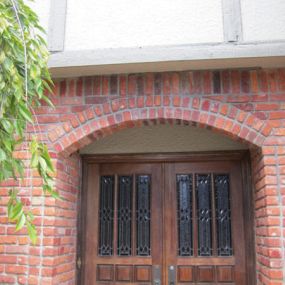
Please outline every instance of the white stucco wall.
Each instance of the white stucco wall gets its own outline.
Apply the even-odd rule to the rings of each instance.
[[[25,3],[31,7],[37,14],[39,18],[40,22],[42,26],[46,31],[47,33],[48,29],[50,12],[50,4],[51,0],[40,0],[32,1],[26,0]],[[45,37],[48,35],[46,34],[43,36]]]
[[[67,9],[67,13],[65,50],[108,48],[149,46],[160,45],[176,45],[196,43],[219,42],[223,41],[223,25],[221,0],[132,0],[106,0],[102,1],[84,0],[68,0]]]
[[[223,13],[222,0],[139,0],[106,0],[102,1],[84,0],[67,0],[67,7],[65,45],[65,50],[87,50],[107,48],[141,47],[150,46],[199,44],[223,42]],[[262,41],[274,41],[285,40],[285,0],[240,0],[241,6],[241,11],[243,42]],[[42,25],[48,32],[51,0],[37,0],[33,1],[26,0],[27,4],[31,6],[39,16]]]
[[[241,0],[242,21],[243,31],[243,37],[244,41],[266,41],[285,40],[285,0]]]
[[[49,47],[52,52],[49,64],[54,76],[59,77],[66,76],[89,75],[96,73],[138,72],[193,69],[257,67],[269,68],[273,66],[284,67],[285,57],[285,0],[147,0],[106,0],[102,1],[84,0],[35,0],[35,2],[24,0],[32,7],[39,16],[42,25],[49,34]],[[72,75],[67,69],[86,67],[83,71],[74,70]],[[164,63],[163,67],[153,68],[154,63]],[[252,62],[257,58],[264,58],[266,61]],[[51,14],[51,6],[55,12]],[[274,56],[278,63],[274,64]],[[118,71],[117,66],[123,67]]]

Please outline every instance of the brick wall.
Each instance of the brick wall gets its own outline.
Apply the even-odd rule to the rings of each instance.
[[[255,195],[255,229],[249,229],[255,231],[256,265],[258,284],[282,284],[284,271],[285,201],[285,69],[271,70],[233,70],[154,73],[122,75],[100,76],[62,80],[56,83],[54,95],[50,95],[55,105],[55,109],[44,106],[37,110],[37,124],[27,129],[28,133],[37,133],[41,139],[48,143],[57,169],[56,186],[65,200],[55,201],[49,197],[42,197],[40,188],[41,182],[36,173],[26,169],[26,177],[21,183],[12,181],[5,182],[0,189],[1,196],[0,205],[0,284],[75,284],[76,221],[81,178],[80,157],[76,151],[95,140],[125,128],[151,124],[182,124],[206,127],[231,138],[246,143],[251,150],[252,170]],[[36,246],[30,245],[24,230],[15,234],[13,225],[7,223],[6,212],[7,194],[11,186],[18,188],[26,205],[33,208],[39,233],[39,240]],[[16,155],[24,159],[28,156],[25,143]]]

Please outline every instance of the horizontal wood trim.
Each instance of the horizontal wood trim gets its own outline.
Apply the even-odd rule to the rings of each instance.
[[[96,262],[99,264],[114,265],[112,264],[127,265],[152,265],[153,261],[151,257],[147,258],[141,257],[132,256],[128,257],[116,257],[112,256],[107,258],[102,257],[98,257],[96,258]]]
[[[82,155],[83,160],[88,163],[103,163],[107,162],[110,163],[123,162],[134,163],[157,162],[178,162],[211,161],[234,160],[241,160],[248,152],[248,150],[240,150],[236,151],[222,151],[212,152],[176,153],[158,153],[136,154],[108,154],[92,155],[88,154]]]
[[[181,265],[185,265],[190,266],[195,265],[199,266],[204,265],[235,265],[235,258],[233,257],[221,257],[223,258],[215,257],[217,258],[213,257],[182,257],[184,258],[179,257],[177,258],[177,262],[181,267]]]

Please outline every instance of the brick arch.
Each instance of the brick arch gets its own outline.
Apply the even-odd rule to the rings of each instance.
[[[243,111],[229,104],[217,102],[206,99],[183,97],[176,96],[173,98],[169,98],[168,102],[162,105],[156,104],[155,102],[149,103],[147,99],[141,102],[139,98],[122,99],[105,103],[100,106],[95,106],[74,114],[70,120],[52,130],[49,134],[49,138],[54,150],[58,153],[70,154],[90,143],[98,137],[107,135],[124,128],[138,126],[155,122],[160,123],[166,121],[173,123],[177,122],[210,128],[214,131],[227,136],[234,140],[240,140],[252,146],[261,147],[267,136],[269,136],[272,130],[271,126],[266,122],[261,120],[249,112]]]
[[[58,156],[57,163],[58,174],[56,182],[56,186],[64,198],[72,196],[74,214],[77,213],[78,192],[80,188],[80,158],[79,154],[69,155],[102,136],[110,135],[125,128],[140,126],[145,124],[162,123],[166,122],[193,125],[210,129],[216,132],[229,137],[234,140],[240,140],[249,145],[252,149],[251,153],[253,190],[255,197],[253,209],[255,220],[254,230],[256,253],[256,266],[257,284],[280,284],[283,274],[282,264],[283,260],[284,245],[282,245],[283,239],[276,225],[281,226],[283,220],[282,214],[282,204],[278,188],[280,183],[277,179],[278,167],[272,159],[276,154],[276,149],[267,142],[274,137],[274,131],[269,123],[261,120],[251,113],[241,110],[230,104],[195,97],[175,96],[162,103],[154,100],[155,96],[128,98],[111,101],[100,105],[95,105],[81,112],[74,113],[70,120],[63,123],[49,132],[49,138],[51,145]],[[61,208],[55,212],[61,217],[62,224],[66,223],[65,217],[61,213]],[[73,259],[75,262],[75,255],[71,255]],[[74,231],[78,230],[75,225]],[[278,248],[275,247],[278,242]],[[70,204],[66,205],[70,208]]]

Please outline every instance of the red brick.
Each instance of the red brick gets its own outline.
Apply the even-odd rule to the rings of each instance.
[[[120,96],[125,97],[127,93],[127,77],[125,75],[121,75],[119,76],[119,80],[120,84],[119,82],[120,90]]]
[[[187,108],[189,107],[190,103],[190,98],[188,97],[184,97],[182,100],[182,107]]]
[[[129,75],[128,78],[128,95],[136,95],[136,76],[134,75]]]
[[[210,71],[206,71],[204,72],[203,73],[203,88],[204,94],[211,94],[212,88],[211,76],[211,72]]]
[[[154,102],[155,106],[160,106],[161,104],[161,96],[154,96]]]
[[[153,95],[154,93],[154,89],[153,91],[154,85],[153,87],[154,83],[154,77],[153,73],[147,73],[145,76],[145,94],[148,95]]]
[[[200,99],[196,97],[197,98],[193,98],[192,101],[192,107],[196,109],[199,109],[200,105]]]
[[[8,273],[19,274],[23,274],[27,272],[27,268],[26,266],[10,265],[6,265],[5,272]]]
[[[173,73],[171,78],[172,92],[173,95],[178,95],[180,91],[180,81],[179,74],[175,73]]]
[[[285,69],[279,69],[278,72],[278,84],[279,90],[283,92],[284,90],[285,92]]]
[[[202,92],[202,73],[199,71],[194,71],[193,74],[193,80],[194,94],[201,94]]]
[[[100,76],[95,76],[93,79],[93,92],[90,93],[91,96],[91,94],[94,95],[102,95],[101,87],[101,83],[102,77]],[[92,80],[91,78],[90,80]]]
[[[173,101],[173,105],[176,107],[180,107],[181,101],[180,97],[178,96],[174,96]]]
[[[269,89],[269,91],[273,93],[278,91],[277,84],[277,71],[275,70],[269,70],[267,74],[268,83]]]
[[[210,107],[210,101],[206,100],[202,102],[201,109],[204,111],[209,111]]]
[[[138,75],[137,78],[137,94],[140,96],[145,95],[145,91],[144,86],[145,86],[144,77],[143,75]]]
[[[250,91],[250,76],[249,71],[245,71],[245,70],[241,72],[241,84],[242,92],[245,93],[249,93]]]
[[[60,82],[60,96],[64,97],[66,94],[66,90],[67,86],[65,85],[67,85],[65,80],[64,80]]]
[[[232,88],[232,92],[236,94],[240,93],[241,82],[240,81],[240,72],[237,70],[233,70],[235,71],[231,71],[231,78]]]
[[[187,72],[181,72],[180,75],[180,91],[182,95],[189,95],[189,85],[188,76],[189,76]]]
[[[13,276],[1,276],[0,274],[0,284],[15,284],[16,278]]]
[[[92,77],[86,77],[84,80],[84,90],[85,96],[92,95],[93,93],[93,82]]]
[[[170,74],[166,73],[163,73],[162,77],[163,85],[163,95],[170,95],[171,93],[171,83]]]
[[[109,91],[110,77],[108,76],[103,76],[102,79],[102,95],[109,95]]]
[[[189,90],[189,94],[195,94],[194,83],[193,72],[189,72],[188,75],[188,82],[189,82],[188,86]]]

